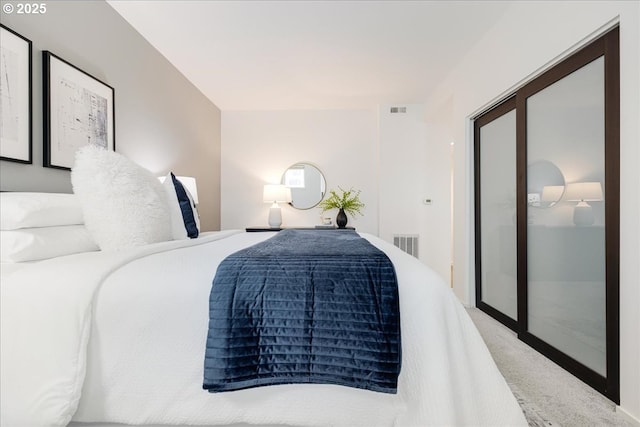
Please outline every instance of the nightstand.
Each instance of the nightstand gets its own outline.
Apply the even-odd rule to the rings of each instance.
[[[247,232],[277,232],[283,230],[283,228],[277,227],[267,227],[257,226],[255,227],[248,227],[244,230]]]

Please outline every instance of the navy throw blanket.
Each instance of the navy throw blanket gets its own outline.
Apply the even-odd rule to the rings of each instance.
[[[394,267],[387,256],[353,231],[341,230],[283,230],[270,239],[230,255],[218,266],[210,296],[209,326],[205,359],[203,388],[213,392],[228,391],[275,384],[306,383],[335,384],[388,393],[396,393],[401,360],[400,320],[397,281]]]

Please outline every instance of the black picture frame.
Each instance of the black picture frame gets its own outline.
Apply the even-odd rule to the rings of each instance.
[[[2,104],[0,120],[0,160],[8,161],[26,164],[32,164],[32,42],[28,39],[4,25],[0,24],[0,55],[2,59],[0,63],[0,100]]]
[[[59,57],[49,51],[43,51],[43,84],[44,100],[43,104],[44,114],[44,146],[43,167],[70,170],[73,165],[75,153],[79,147],[89,144],[100,146],[106,149],[115,151],[115,121],[114,88]]]

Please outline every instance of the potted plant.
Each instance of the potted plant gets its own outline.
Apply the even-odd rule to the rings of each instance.
[[[356,214],[362,215],[361,210],[366,206],[360,200],[359,196],[361,191],[351,189],[346,191],[339,187],[340,195],[334,190],[330,190],[327,198],[320,202],[318,206],[323,212],[333,209],[339,209],[336,219],[337,228],[345,228],[348,221],[347,213],[353,216]]]

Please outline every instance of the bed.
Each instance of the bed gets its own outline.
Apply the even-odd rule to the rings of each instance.
[[[42,260],[3,262],[0,292],[0,424],[8,426],[43,426],[123,424],[128,425],[191,425],[366,426],[510,426],[527,425],[519,405],[495,365],[475,326],[448,286],[424,264],[377,237],[363,232],[359,235],[386,254],[393,265],[398,280],[402,359],[396,393],[384,393],[332,384],[281,384],[215,393],[203,389],[203,370],[209,318],[209,298],[218,266],[231,254],[274,237],[276,232],[248,233],[237,229],[200,234],[196,237],[141,243],[113,250],[77,246],[80,237],[75,236],[75,250],[47,256]],[[85,215],[62,224],[47,224],[67,236],[70,227],[89,227],[89,215]],[[41,232],[42,224],[22,223],[24,233]],[[48,221],[56,216],[47,211],[42,217]],[[3,221],[2,241],[9,234]]]

